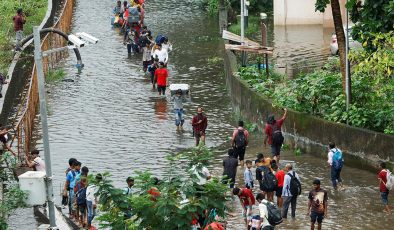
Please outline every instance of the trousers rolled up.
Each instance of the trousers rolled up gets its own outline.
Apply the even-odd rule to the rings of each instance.
[[[183,113],[183,109],[174,109],[175,115],[175,122],[176,126],[180,126],[179,125],[183,126],[184,122]]]
[[[287,218],[287,215],[290,204],[291,206],[291,217],[294,218],[295,218],[296,205],[297,201],[297,196],[284,196],[283,199],[282,216],[283,218]]]
[[[332,165],[331,170],[331,177],[332,183],[334,188],[337,188],[337,183],[341,183],[342,181],[341,176],[340,178],[341,170],[342,169],[335,169]]]

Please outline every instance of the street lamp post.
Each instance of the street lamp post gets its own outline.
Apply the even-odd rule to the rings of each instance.
[[[349,28],[348,23],[349,17],[349,13],[347,7],[346,10],[346,39],[345,50],[346,48],[345,54],[345,58],[346,64],[345,62],[346,74],[346,111],[348,112],[350,108],[351,100],[351,82],[350,69],[350,65],[348,57],[349,49],[349,32],[348,34]],[[346,6],[348,2],[348,0],[346,2]]]
[[[244,45],[245,43],[244,39],[245,27],[245,19],[244,15],[245,11],[245,0],[241,0],[241,45]],[[246,53],[245,51],[241,51],[241,63],[243,67],[246,66]]]
[[[33,29],[34,39],[34,47],[35,45],[34,57],[37,71],[38,89],[40,104],[40,114],[42,129],[44,150],[46,174],[47,197],[49,213],[50,227],[52,229],[56,229],[56,225],[55,212],[53,198],[52,172],[51,165],[51,158],[49,144],[47,118],[46,100],[45,83],[43,67],[42,58],[41,45],[39,27],[35,26]]]
[[[260,13],[261,27],[262,41],[262,45],[263,47],[267,47],[267,27],[264,21],[267,17],[267,14],[263,13]],[[265,64],[265,66],[267,78],[269,77],[268,58],[268,55],[266,54],[264,54]]]

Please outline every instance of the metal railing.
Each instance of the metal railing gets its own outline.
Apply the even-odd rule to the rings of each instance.
[[[16,147],[19,160],[23,163],[25,154],[30,152],[32,147],[32,140],[35,123],[35,119],[37,115],[37,111],[39,104],[37,77],[36,66],[34,64],[30,80],[28,91],[25,98],[21,103],[20,113],[15,116],[19,118],[15,126],[15,134],[11,142],[11,147]],[[65,0],[63,4],[63,9],[57,21],[53,27],[67,33],[70,31],[74,4],[75,0]],[[66,42],[64,38],[57,34],[49,33],[42,40],[41,49],[44,51],[54,48],[65,46]],[[50,69],[53,68],[56,63],[68,55],[68,52],[55,52],[43,58],[44,65],[43,66],[45,75]]]

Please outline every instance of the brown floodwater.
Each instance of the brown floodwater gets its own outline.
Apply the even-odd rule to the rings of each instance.
[[[174,46],[169,59],[169,83],[186,83],[191,85],[192,102],[185,104],[186,117],[185,132],[179,134],[175,129],[172,103],[151,90],[151,86],[142,71],[142,55],[127,56],[127,51],[118,30],[110,27],[111,10],[114,0],[94,1],[77,1],[73,21],[73,32],[85,31],[100,39],[98,44],[87,46],[80,50],[85,67],[79,75],[74,66],[76,60],[72,55],[61,64],[67,73],[66,78],[75,81],[53,83],[48,86],[49,130],[56,203],[60,203],[59,196],[68,159],[74,156],[93,172],[109,171],[116,186],[123,187],[127,176],[134,175],[137,170],[148,170],[160,177],[168,166],[165,157],[169,154],[194,145],[190,123],[191,118],[198,106],[202,106],[208,116],[207,145],[219,149],[211,168],[214,173],[221,175],[221,160],[227,154],[224,150],[236,122],[235,115],[226,89],[222,62],[216,60],[222,56],[223,44],[218,35],[217,18],[208,16],[200,10],[193,0],[177,1],[173,0],[165,1],[151,0],[146,2],[146,23],[155,36],[159,33],[167,35]],[[324,186],[329,192],[329,217],[324,223],[325,229],[390,229],[393,218],[387,219],[383,213],[375,175],[363,170],[345,167],[342,174],[347,188],[340,192],[335,192],[330,188],[329,172],[325,165],[325,159],[307,155],[296,156],[290,151],[284,151],[283,159],[297,161],[297,170],[300,174],[304,190],[299,199],[296,219],[285,222],[277,229],[309,229],[309,219],[305,216],[307,204],[307,193],[311,186],[312,178],[321,178]],[[328,44],[322,29],[315,26],[299,26],[288,28],[280,27],[275,31],[272,42],[276,48],[274,57],[297,71],[303,66],[319,66],[328,55]],[[10,218],[11,229],[29,229],[36,224],[31,209],[23,209]],[[243,229],[238,199],[233,201],[235,217],[229,218],[229,229]],[[262,149],[262,137],[253,133],[255,137],[247,151],[246,159],[254,159],[256,153]],[[242,184],[242,173],[243,169],[239,168],[237,180]],[[42,148],[42,141],[37,133],[37,147]],[[22,221],[20,216],[29,217]]]

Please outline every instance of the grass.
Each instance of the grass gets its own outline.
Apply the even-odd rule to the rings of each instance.
[[[0,3],[0,73],[6,73],[11,62],[14,54],[12,50],[14,49],[14,45],[15,33],[13,29],[13,21],[12,19],[15,14],[18,8],[22,8],[26,16],[26,23],[24,26],[24,36],[31,34],[33,26],[37,26],[40,25],[46,13],[47,7],[47,0],[1,0]]]
[[[257,16],[249,15],[248,20],[248,27],[245,31],[245,35],[248,36],[254,35],[260,32],[261,28],[260,27],[260,18]],[[231,32],[239,35],[241,34],[241,30],[240,21],[238,21],[238,22],[231,25],[228,29]]]
[[[62,69],[56,69],[54,70],[50,70],[46,76],[45,79],[46,83],[50,83],[57,82],[63,80],[66,74],[66,72]]]

